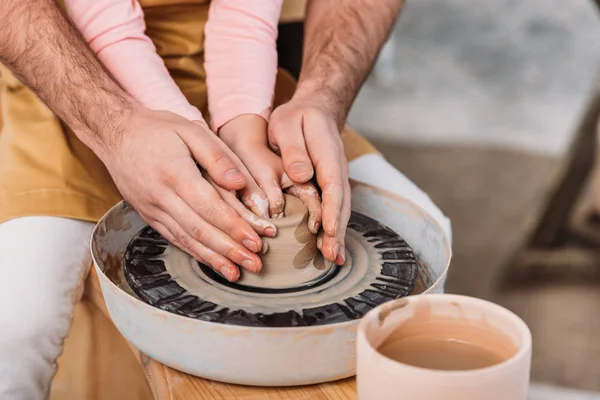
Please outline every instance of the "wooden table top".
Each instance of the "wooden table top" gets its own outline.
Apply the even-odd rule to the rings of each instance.
[[[196,399],[207,400],[242,399],[255,400],[274,399],[313,400],[356,400],[356,386],[354,377],[347,379],[329,383],[307,386],[283,388],[268,388],[243,386],[226,384],[195,377],[170,368],[146,357],[142,356],[141,360],[147,377],[154,394],[155,399]]]

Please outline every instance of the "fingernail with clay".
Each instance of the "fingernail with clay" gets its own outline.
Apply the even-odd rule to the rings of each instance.
[[[340,247],[341,246],[337,243],[333,245],[333,254],[332,261],[336,261],[334,260],[336,259],[338,254],[339,254]]]
[[[318,236],[317,239],[316,244],[317,242],[317,248],[320,250],[322,250],[322,241],[323,241],[321,236]]]
[[[314,227],[314,231],[316,232],[318,231],[320,227],[320,223],[319,221],[315,221],[313,225]]]
[[[336,218],[333,223],[333,231],[331,236],[336,236],[337,234],[338,227],[339,223],[339,219],[337,218]]]
[[[242,242],[243,245],[248,249],[253,252],[256,252],[260,250],[261,248],[255,241],[247,239],[244,239]]]
[[[226,180],[231,182],[235,182],[242,181],[244,178],[243,174],[238,170],[236,169],[230,169],[230,170],[226,172],[225,177]]]
[[[341,256],[342,264],[345,262],[345,247],[342,245],[341,244],[339,250],[338,254],[340,258]]]
[[[271,227],[267,227],[264,232],[265,232],[265,235],[269,237],[275,237],[276,233],[276,229]]]
[[[306,175],[310,172],[310,168],[308,164],[302,162],[298,162],[293,164],[290,166],[290,171],[293,175],[302,176]]]
[[[246,269],[252,272],[258,272],[259,270],[254,261],[250,260],[245,260],[241,262],[241,265]]]
[[[236,277],[236,273],[233,267],[229,266],[225,266],[221,268],[221,272],[225,277],[228,280],[232,282],[234,281]]]
[[[262,247],[260,251],[261,256],[262,255],[266,254],[267,251],[269,247],[267,242],[265,241],[262,242]]]

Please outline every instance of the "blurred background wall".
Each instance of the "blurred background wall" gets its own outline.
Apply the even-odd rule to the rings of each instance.
[[[523,272],[515,257],[523,252],[569,163],[576,130],[589,98],[599,86],[594,86],[600,69],[600,8],[591,0],[416,0],[408,2],[374,72],[358,97],[350,116],[351,125],[372,140],[390,161],[425,190],[452,219],[454,234],[454,257],[447,285],[447,291],[487,298],[509,307],[525,319],[534,334],[533,381],[600,393],[600,228],[585,226],[588,231],[596,229],[587,246],[565,244],[542,251],[538,261],[540,268],[528,270],[526,279],[511,279]],[[591,204],[599,204],[591,179],[583,185],[581,198],[568,220],[574,224],[587,221],[596,214]],[[539,392],[538,399],[597,399],[591,394],[550,389]],[[582,262],[587,272],[581,275]]]
[[[373,138],[430,143],[462,143],[509,146],[550,155],[561,155],[565,150],[578,116],[600,65],[600,19],[592,0],[449,0],[408,0],[392,37],[391,52],[384,52],[379,62],[379,74],[374,75],[357,100],[350,119],[352,125]],[[385,73],[392,68],[395,74]]]

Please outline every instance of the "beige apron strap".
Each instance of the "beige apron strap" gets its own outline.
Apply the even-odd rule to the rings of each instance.
[[[304,20],[305,14],[306,4],[306,0],[284,0],[282,7],[280,18],[280,23],[286,23],[299,22]]]

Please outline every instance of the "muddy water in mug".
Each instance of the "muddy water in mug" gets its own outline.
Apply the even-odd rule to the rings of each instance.
[[[460,296],[446,295],[422,295],[384,304],[365,316],[359,328],[357,342],[357,376],[359,400],[379,399],[383,400],[404,399],[431,400],[435,399],[462,400],[525,400],[528,386],[531,354],[531,336],[527,327],[518,317],[502,307],[482,300]]]

